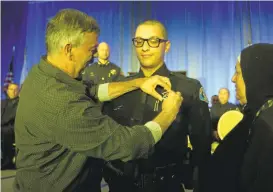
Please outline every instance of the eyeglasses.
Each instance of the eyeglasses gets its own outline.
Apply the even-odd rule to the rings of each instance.
[[[162,42],[166,42],[169,40],[161,39],[156,37],[152,37],[148,39],[145,39],[137,37],[138,38],[134,38],[132,39],[134,46],[138,48],[143,46],[145,41],[147,41],[148,45],[153,48],[155,48],[159,47],[160,43]]]

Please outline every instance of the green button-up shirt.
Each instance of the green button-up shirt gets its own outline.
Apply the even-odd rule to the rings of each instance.
[[[62,71],[50,64],[43,57],[39,64],[33,67],[25,81],[22,89],[20,93],[20,100],[18,106],[15,123],[15,127],[16,147],[18,152],[16,165],[17,169],[14,186],[15,191],[40,192],[55,192],[66,191],[67,187],[73,185],[81,185],[82,181],[90,179],[86,175],[93,175],[89,173],[86,174],[86,170],[92,167],[92,163],[87,165],[90,159],[97,158],[108,160],[121,159],[127,161],[136,158],[145,156],[155,143],[152,133],[146,126],[142,125],[131,127],[122,126],[107,116],[102,114],[100,104],[96,103],[93,98],[99,95],[97,87],[93,87],[90,97],[87,87],[80,82],[72,78]]]

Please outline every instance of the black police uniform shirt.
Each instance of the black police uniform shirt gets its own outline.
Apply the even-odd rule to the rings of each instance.
[[[210,116],[208,106],[208,101],[203,88],[198,80],[192,79],[182,75],[170,72],[164,64],[163,66],[156,71],[153,75],[161,75],[169,78],[171,82],[173,91],[180,91],[184,99],[179,112],[175,120],[164,134],[159,142],[155,145],[154,152],[148,159],[150,162],[151,166],[162,166],[173,163],[181,163],[186,152],[187,146],[187,136],[189,132],[189,126],[191,127],[190,134],[190,139],[193,146],[193,165],[205,166],[207,160],[210,155],[211,129]],[[162,111],[162,102],[139,90],[135,90],[124,95],[110,102],[106,102],[103,109],[103,113],[107,114],[119,123],[123,125],[138,125],[153,119]],[[132,76],[126,77],[126,80],[144,77],[143,73],[140,69],[139,73]],[[164,96],[165,92],[160,86],[155,89]],[[204,175],[201,171],[205,169],[200,169],[199,176]]]
[[[232,110],[236,110],[240,111],[240,109],[235,105],[231,103],[227,102],[226,104],[217,103],[212,106],[210,110],[211,117],[212,121],[212,127],[214,130],[218,130],[217,129],[218,122],[221,116],[228,111]]]
[[[116,65],[108,61],[106,64],[101,64],[98,62],[93,63],[87,67],[85,69],[82,73],[82,80],[86,82],[91,82],[95,84],[100,84],[112,82],[117,80],[117,79],[121,73],[121,68]]]

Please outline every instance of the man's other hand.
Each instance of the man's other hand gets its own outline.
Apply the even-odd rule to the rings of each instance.
[[[163,98],[155,89],[158,85],[164,88],[164,90],[169,91],[171,90],[171,84],[169,78],[156,75],[145,79],[144,83],[141,84],[140,89],[144,92],[152,96],[161,101],[163,100]]]
[[[169,95],[164,99],[162,106],[162,111],[167,112],[171,112],[175,114],[176,115],[178,113],[183,100],[183,97],[182,97],[180,92],[177,92],[171,91],[167,94]]]

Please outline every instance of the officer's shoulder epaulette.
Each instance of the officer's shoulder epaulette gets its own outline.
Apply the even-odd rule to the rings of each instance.
[[[171,76],[173,76],[177,78],[187,82],[191,84],[199,85],[200,84],[199,80],[185,76],[184,74],[176,72],[170,72]]]
[[[204,89],[200,81],[196,79],[188,77],[185,76],[187,83],[191,88],[192,92],[194,96],[198,100],[202,101],[208,104],[209,103],[208,98],[205,93]]]

